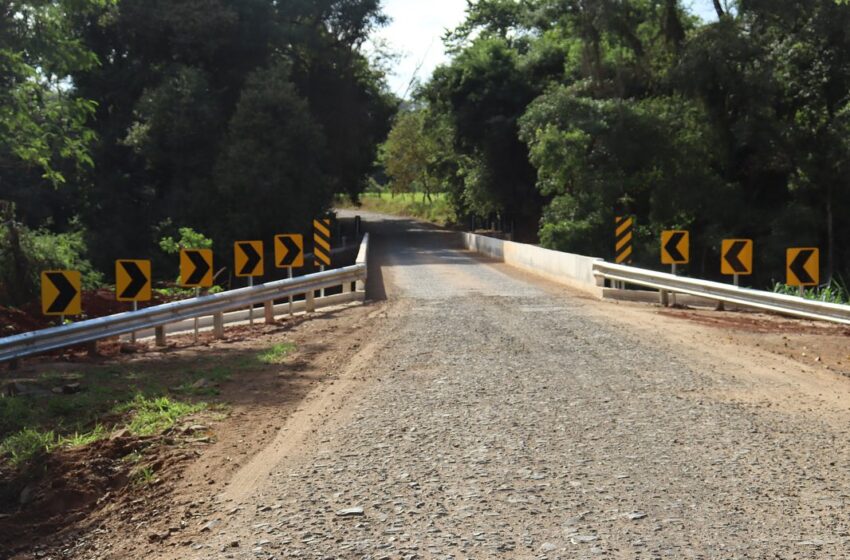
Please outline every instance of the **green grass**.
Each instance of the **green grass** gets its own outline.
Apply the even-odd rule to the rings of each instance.
[[[172,426],[182,417],[205,409],[207,405],[203,403],[191,404],[172,400],[167,397],[148,398],[140,394],[131,401],[116,408],[116,413],[127,413],[131,414],[131,420],[126,427],[133,435],[144,436],[157,434]]]
[[[13,466],[18,467],[29,463],[50,452],[56,446],[56,434],[52,431],[48,431],[44,432],[33,429],[24,429],[5,438],[0,446],[0,454],[7,456],[9,461]]]
[[[362,209],[387,214],[413,217],[441,225],[448,225],[457,222],[455,213],[446,193],[438,193],[432,196],[432,200],[428,202],[423,193],[401,193],[394,196],[388,192],[364,193],[360,200]],[[340,196],[337,200],[339,206],[345,207],[346,203]]]
[[[102,424],[98,424],[90,431],[81,433],[79,432],[75,432],[71,435],[62,437],[58,440],[60,446],[76,447],[88,445],[102,439],[106,438],[109,434],[106,428]]]
[[[281,344],[276,344],[264,352],[260,353],[257,358],[261,363],[268,364],[281,364],[289,354],[295,350],[295,345],[291,343],[279,343]]]
[[[131,475],[130,478],[133,484],[139,486],[148,485],[156,482],[156,477],[155,472],[151,466],[145,466],[135,470]]]
[[[829,285],[822,287],[804,288],[802,295],[805,299],[821,301],[828,303],[841,304],[845,305],[850,304],[850,293],[845,285],[841,282],[834,279]],[[800,292],[799,288],[776,282],[773,287],[773,292],[786,295],[799,296]]]
[[[266,363],[276,363],[294,350],[294,345],[275,345],[262,353],[263,361],[256,352],[240,352],[223,355],[194,356],[171,364],[157,363],[108,364],[83,366],[74,371],[43,369],[18,380],[32,393],[0,398],[0,461],[23,471],[44,454],[63,447],[85,446],[109,436],[112,431],[125,427],[133,434],[142,436],[156,434],[172,426],[184,416],[206,409],[224,419],[230,409],[216,397],[221,393],[221,384],[234,378],[263,368]],[[71,394],[56,394],[50,390],[72,382],[80,383],[81,391]],[[195,386],[201,378],[207,382]]]

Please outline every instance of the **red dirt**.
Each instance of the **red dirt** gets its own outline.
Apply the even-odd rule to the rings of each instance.
[[[0,337],[13,335],[58,325],[58,317],[52,317],[43,315],[40,302],[35,301],[18,308],[0,306]],[[128,302],[122,302],[116,301],[114,291],[110,289],[100,289],[91,291],[84,291],[82,295],[82,306],[84,314],[78,317],[68,317],[77,320],[82,320],[120,313],[132,310],[132,304]],[[140,304],[140,309],[174,300],[154,293],[154,300]]]
[[[841,325],[798,319],[791,319],[773,315],[755,313],[735,312],[723,312],[683,309],[663,309],[656,312],[660,315],[681,319],[685,319],[699,324],[720,329],[731,329],[743,331],[750,333],[789,333],[797,335],[804,334],[841,336],[850,337],[850,328]]]

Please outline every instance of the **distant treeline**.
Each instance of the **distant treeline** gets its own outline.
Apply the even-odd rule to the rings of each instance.
[[[638,226],[635,256],[640,265],[659,266],[659,232],[664,229],[690,229],[692,243],[690,273],[709,278],[718,276],[720,239],[746,236],[756,241],[756,274],[750,282],[763,286],[784,278],[785,247],[820,246],[825,278],[840,274],[850,279],[850,38],[850,6],[835,0],[749,0],[714,2],[717,20],[703,21],[688,11],[689,2],[670,0],[480,0],[471,5],[465,22],[445,38],[454,58],[420,89],[410,108],[399,115],[383,154],[396,189],[448,187],[458,215],[497,216],[503,224],[514,224],[519,240],[538,240],[547,247],[611,258],[615,214],[635,214]],[[408,158],[402,169],[391,169],[400,159]]]
[[[240,239],[268,239],[275,233],[307,230],[311,219],[329,209],[334,193],[359,194],[374,166],[377,145],[385,138],[398,103],[385,87],[383,72],[371,64],[360,48],[375,27],[384,23],[378,0],[35,0],[4,2],[0,10],[0,199],[7,202],[0,210],[0,303],[17,303],[32,296],[38,266],[87,266],[86,259],[109,280],[115,258],[164,258],[157,242],[187,226],[212,238],[220,250]],[[155,268],[173,275],[174,264]]]

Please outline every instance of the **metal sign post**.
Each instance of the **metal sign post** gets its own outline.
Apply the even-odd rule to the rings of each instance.
[[[671,266],[671,271],[672,275],[676,276],[677,274],[677,265],[678,264],[674,263]],[[672,291],[671,296],[671,303],[674,307],[676,304],[676,293]]]
[[[136,341],[136,332],[134,331],[130,333],[130,343],[135,345]],[[133,300],[132,304],[133,310],[134,312],[138,311],[138,301]]]
[[[253,326],[254,322],[254,308],[253,304],[249,304],[249,322],[250,326]],[[249,277],[249,287],[253,287],[254,283],[253,276]]]
[[[196,316],[194,319],[194,343],[197,344],[199,336],[199,317]],[[196,286],[195,291],[195,298],[198,298],[200,294],[200,288]]]
[[[289,308],[289,315],[293,317],[293,295],[290,294],[288,298]],[[293,269],[292,267],[288,267],[288,278],[291,279],[293,278]]]

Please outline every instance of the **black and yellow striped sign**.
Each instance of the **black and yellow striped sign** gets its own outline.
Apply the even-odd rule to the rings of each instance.
[[[630,216],[619,216],[615,218],[615,261],[617,264],[632,263],[633,243],[634,218]]]
[[[313,220],[314,233],[313,237],[314,245],[314,262],[316,266],[331,266],[331,220],[328,218]]]

